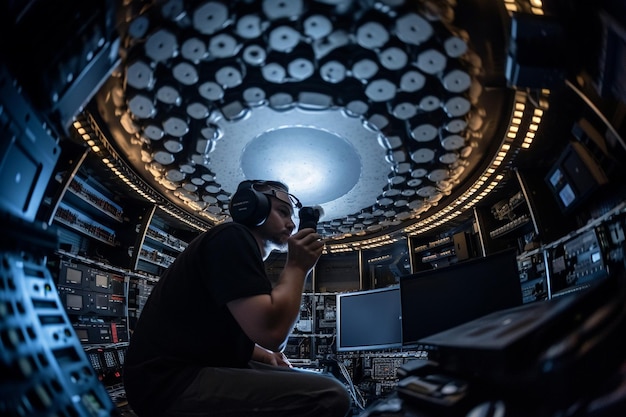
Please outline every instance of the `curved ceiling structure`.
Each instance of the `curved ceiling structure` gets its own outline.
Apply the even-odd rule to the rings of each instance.
[[[498,1],[489,6],[473,4],[458,5],[452,0],[429,1],[392,0],[380,1],[322,0],[202,1],[168,0],[147,5],[141,1],[128,1],[119,14],[122,63],[96,96],[98,111],[117,148],[137,174],[172,203],[212,225],[229,220],[228,201],[240,180],[260,178],[284,181],[305,205],[319,205],[325,210],[317,230],[334,239],[360,239],[435,222],[446,212],[462,213],[461,203],[486,183],[485,172],[492,169],[504,142],[513,143],[505,135],[516,97],[503,80],[504,53],[474,17],[487,14],[497,42],[504,42],[504,28],[492,24],[507,12]],[[495,168],[505,168],[501,154]]]

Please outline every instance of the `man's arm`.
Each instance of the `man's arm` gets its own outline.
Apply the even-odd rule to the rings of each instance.
[[[308,229],[299,232],[290,237],[288,243],[288,254],[286,263],[277,283],[270,294],[258,295],[234,300],[228,303],[228,307],[236,320],[249,338],[259,345],[276,352],[282,350],[294,326],[300,311],[302,293],[306,277],[321,255],[324,243],[319,240],[319,235]]]

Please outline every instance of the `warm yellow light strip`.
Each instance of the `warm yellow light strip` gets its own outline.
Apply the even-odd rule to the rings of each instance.
[[[451,203],[444,209],[423,220],[405,228],[404,231],[408,236],[414,236],[440,226],[450,221],[473,207],[490,193],[498,184],[503,179],[503,175],[499,174],[492,178],[507,157],[512,148],[511,145],[517,137],[521,125],[526,107],[527,94],[522,91],[516,92],[515,101],[508,131],[499,150],[495,155],[493,160],[485,170],[482,175],[472,186],[472,187]],[[534,116],[539,117],[539,113],[535,113]]]
[[[325,253],[337,253],[350,252],[356,250],[364,250],[371,249],[383,246],[394,243],[400,240],[403,237],[397,236],[385,235],[374,238],[361,241],[357,241],[348,243],[340,244],[326,244]]]
[[[509,129],[499,150],[481,177],[475,182],[471,188],[447,206],[425,219],[404,228],[403,232],[410,236],[414,236],[445,224],[471,208],[488,195],[498,184],[502,179],[504,175],[498,175],[493,179],[491,179],[512,149],[511,144],[516,138],[526,109],[527,96],[525,92],[517,91],[515,99],[514,108],[509,125]],[[392,236],[386,235],[372,239],[346,244],[327,244],[327,251],[334,253],[344,252],[385,245],[391,243]],[[539,117],[539,113],[535,113],[535,117]]]
[[[503,175],[497,175],[493,181],[489,180],[506,158],[512,148],[511,144],[515,141],[520,133],[520,127],[527,109],[527,94],[522,91],[517,91],[509,127],[500,149],[496,154],[493,160],[481,177],[471,188],[444,209],[427,218],[404,229],[409,236],[420,234],[442,225],[470,209],[489,194],[498,184],[502,179]],[[531,116],[530,123],[520,147],[527,150],[531,145],[541,122],[544,113],[543,109],[535,107]],[[549,94],[549,90],[543,89],[541,100]],[[484,184],[490,182],[488,186],[483,189]],[[460,210],[456,208],[463,205]]]
[[[139,188],[127,177],[119,169],[115,162],[108,158],[107,155],[99,155],[103,164],[107,166],[111,172],[115,174],[122,181],[138,194],[151,203],[155,203],[156,200]],[[102,149],[99,145],[104,145],[96,133],[92,131],[92,129],[87,130],[79,120],[75,120],[73,126],[82,139],[83,139],[95,154],[100,154]],[[106,149],[108,147],[102,146]]]
[[[511,13],[516,12],[518,11],[518,7],[514,0],[504,0],[504,4],[507,11]]]
[[[185,216],[181,216],[166,207],[162,206],[158,207],[166,213],[171,216],[192,227],[196,229],[196,230],[203,231],[208,230],[205,228],[201,227],[193,222],[189,221],[187,217]]]
[[[523,0],[503,0],[506,10],[511,14],[525,10],[529,10],[532,14],[539,15],[544,15],[543,4],[543,0],[528,0],[526,5],[521,4]]]

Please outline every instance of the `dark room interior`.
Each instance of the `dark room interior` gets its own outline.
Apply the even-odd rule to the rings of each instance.
[[[351,395],[350,416],[451,416],[616,417],[626,410],[626,132],[626,2],[620,0],[70,0],[8,0],[0,8],[0,214],[4,224],[0,249],[0,416],[136,416],[126,397],[122,374],[126,351],[145,303],[161,276],[196,236],[233,220],[229,203],[243,180],[281,180],[314,217],[312,226],[325,245],[321,256],[305,280],[299,314],[283,352],[295,368],[336,377]],[[288,255],[276,250],[263,262],[268,279],[277,286]],[[294,213],[295,225],[309,220],[302,208]]]

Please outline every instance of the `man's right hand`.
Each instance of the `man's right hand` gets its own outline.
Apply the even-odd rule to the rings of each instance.
[[[305,228],[292,235],[288,240],[288,244],[287,265],[300,267],[307,273],[313,268],[320,257],[324,249],[325,243],[322,239],[321,235],[311,228]]]

